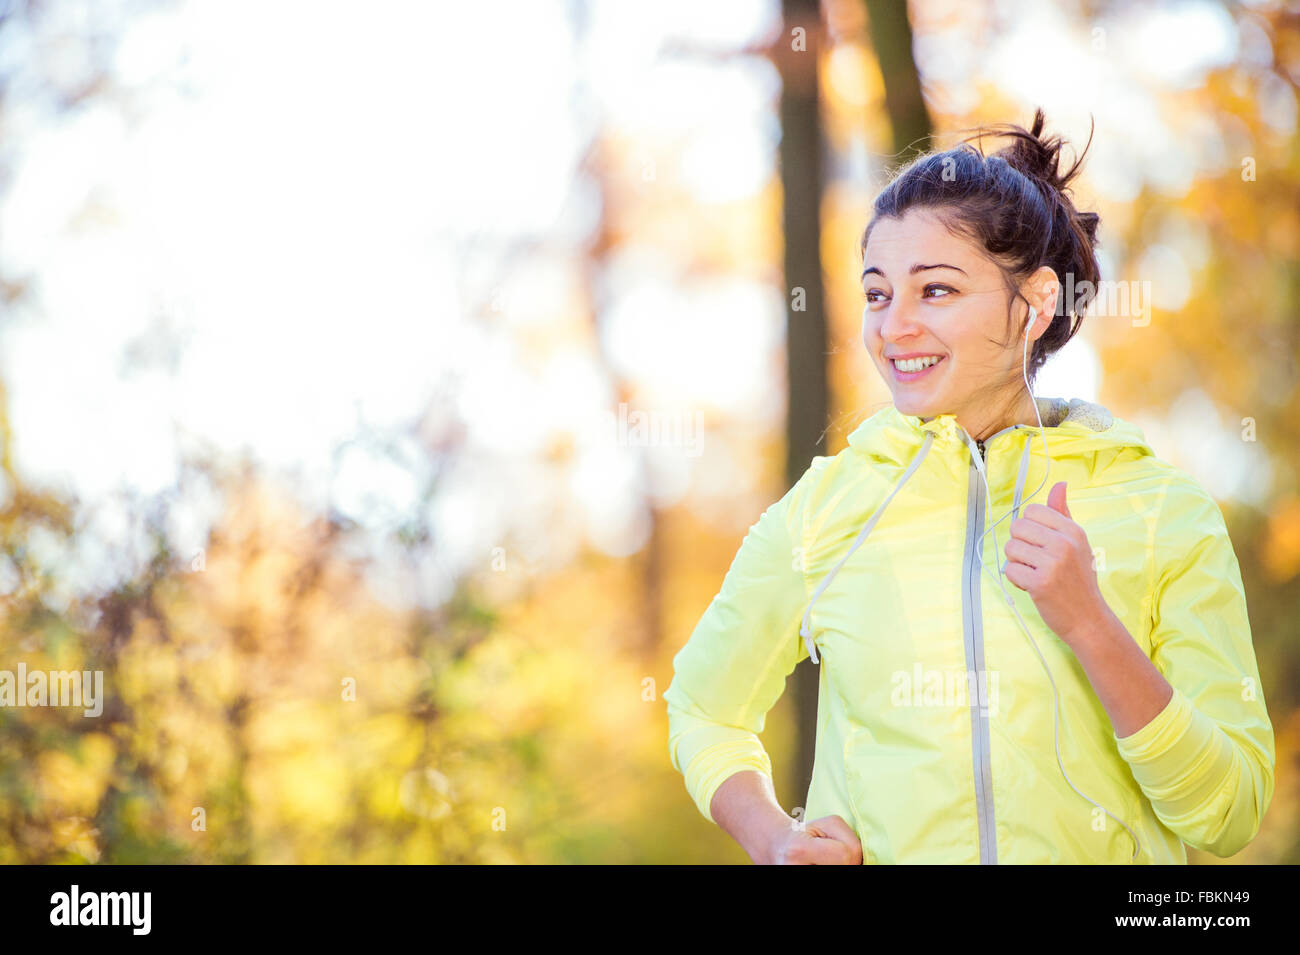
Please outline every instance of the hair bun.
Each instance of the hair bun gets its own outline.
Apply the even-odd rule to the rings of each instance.
[[[1059,134],[1042,135],[1045,122],[1044,111],[1037,107],[1030,130],[1013,124],[1003,124],[993,127],[997,135],[1010,137],[1013,142],[992,154],[1002,158],[1010,165],[1031,179],[1064,197],[1064,193],[1080,171],[1087,145],[1068,170],[1061,172],[1060,163],[1064,140]],[[1092,138],[1091,131],[1088,146]]]

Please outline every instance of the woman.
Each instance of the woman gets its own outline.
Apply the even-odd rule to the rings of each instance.
[[[1239,567],[1217,503],[1191,477],[1155,456],[1139,431],[1095,403],[1033,396],[1032,376],[1074,335],[1098,281],[1095,213],[1077,211],[1066,192],[1084,157],[1060,173],[1060,137],[1042,138],[1042,110],[1030,129],[999,127],[1012,143],[988,157],[968,144],[915,159],[880,195],[863,236],[864,343],[893,395],[893,405],[862,422],[839,454],[815,458],[803,477],[750,528],[720,590],[675,661],[668,702],[671,758],[704,816],[724,827],[758,863],[1187,863],[1184,844],[1227,857],[1254,839],[1274,790],[1274,741],[1257,670]],[[821,666],[815,764],[805,810],[793,820],[775,801],[769,760],[757,736],[793,668],[807,656]]]

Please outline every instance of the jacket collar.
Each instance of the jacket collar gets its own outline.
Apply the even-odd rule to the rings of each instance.
[[[1052,456],[1134,448],[1141,454],[1154,454],[1139,428],[1118,418],[1102,405],[1082,399],[1036,396],[1035,401],[1052,445]],[[848,445],[858,452],[906,464],[910,461],[922,443],[927,432],[934,432],[934,443],[940,447],[961,447],[965,444],[954,414],[944,413],[925,421],[916,415],[904,415],[892,404],[862,422],[847,438]],[[1037,425],[1016,424],[996,433],[988,441],[1000,434],[1023,430],[1030,436],[1038,430]]]

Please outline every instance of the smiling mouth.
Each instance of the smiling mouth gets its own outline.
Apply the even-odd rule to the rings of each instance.
[[[945,360],[946,356],[928,356],[922,359],[907,359],[900,362],[890,358],[890,363],[898,380],[903,381],[910,381],[918,379],[931,371]]]

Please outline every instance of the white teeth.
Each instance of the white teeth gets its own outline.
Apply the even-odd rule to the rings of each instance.
[[[919,371],[936,363],[940,360],[940,356],[926,356],[928,357],[899,360],[895,360],[894,363],[897,369],[902,372],[914,372]]]

